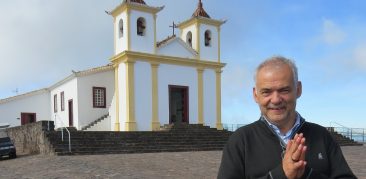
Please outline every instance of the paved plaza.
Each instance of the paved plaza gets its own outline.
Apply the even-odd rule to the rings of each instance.
[[[115,179],[127,178],[130,179],[157,179],[180,178],[185,179],[190,178],[194,179],[207,178],[211,179],[216,177],[222,153],[221,151],[206,151],[204,152],[184,152],[162,153],[128,154],[95,155],[75,156],[44,156],[40,155],[20,156],[16,159],[9,160],[5,159],[0,159],[0,178],[35,179],[79,178],[98,179],[106,178]],[[343,152],[350,166],[355,174],[360,178],[366,179],[366,146],[354,146],[352,147],[342,147]]]

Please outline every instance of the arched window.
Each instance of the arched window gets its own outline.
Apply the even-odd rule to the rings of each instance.
[[[207,30],[205,32],[205,46],[211,46],[211,31]]]
[[[144,36],[145,35],[146,23],[145,19],[141,17],[137,19],[137,35],[142,36]]]
[[[191,48],[192,46],[192,34],[190,30],[187,34],[186,39],[186,43],[188,43]]]
[[[119,30],[118,28],[119,32],[119,38],[122,38],[123,36],[123,19],[120,19],[119,23],[118,27],[119,25]]]

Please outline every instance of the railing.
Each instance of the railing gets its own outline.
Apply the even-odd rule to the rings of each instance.
[[[62,125],[60,128],[61,128],[62,140],[63,141],[64,141],[64,137],[63,132],[65,128],[68,134],[69,149],[70,154],[71,152],[71,137],[70,132],[67,128],[65,124],[63,123],[61,119],[59,120]],[[55,123],[56,125],[56,120],[58,116],[57,115],[56,113],[55,116]]]
[[[355,141],[365,143],[366,141],[366,129],[362,128],[350,128],[340,124],[336,122],[330,122],[330,130],[338,133]]]
[[[366,129],[364,128],[350,128],[336,122],[330,122],[330,130],[338,133],[355,141],[363,143],[366,143]],[[223,123],[223,128],[226,130],[230,131],[234,131],[241,127],[247,125],[245,124],[235,124]]]
[[[230,131],[234,131],[239,128],[246,125],[247,124],[231,124],[223,123],[223,128],[226,130]]]

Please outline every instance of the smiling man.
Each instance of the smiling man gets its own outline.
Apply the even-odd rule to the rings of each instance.
[[[339,146],[334,140],[325,128],[313,123],[306,122],[296,111],[296,101],[301,96],[302,90],[302,85],[298,78],[297,67],[291,60],[281,57],[276,56],[266,60],[257,67],[255,77],[255,86],[253,90],[254,99],[259,106],[261,112],[261,116],[259,120],[253,123],[238,129],[230,138],[223,152],[221,164],[218,175],[218,179],[251,178],[267,178],[271,179],[284,178],[294,179],[301,178],[317,179],[328,178],[356,178],[346,162]]]

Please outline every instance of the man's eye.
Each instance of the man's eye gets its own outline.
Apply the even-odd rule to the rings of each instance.
[[[264,96],[267,96],[271,93],[268,91],[263,91],[260,93]]]
[[[280,91],[280,93],[285,94],[289,93],[291,91],[288,89],[284,89]]]

